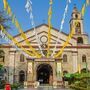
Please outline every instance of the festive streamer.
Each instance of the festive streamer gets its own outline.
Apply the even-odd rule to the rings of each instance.
[[[84,17],[86,5],[85,2],[81,10],[82,17],[83,15]]]
[[[74,33],[74,29],[72,28],[71,32],[67,38],[66,41],[63,46],[58,53],[54,55],[55,58],[62,55],[63,52],[65,47],[67,46]]]
[[[86,0],[86,6],[90,5],[90,0]]]
[[[71,0],[67,0],[67,2],[64,13],[61,23],[61,24],[59,32],[61,32],[62,31],[65,20],[68,9],[68,7],[71,2]],[[60,38],[60,35],[58,35],[54,49],[52,54],[51,55],[52,57],[55,53],[58,42]]]
[[[48,32],[48,42],[47,53],[47,57],[49,57],[50,53],[50,47],[51,35],[51,23],[52,11],[52,6],[53,2],[54,1],[50,0],[50,4],[49,2],[50,6],[48,13],[48,23],[49,27]]]
[[[4,9],[7,10],[8,8],[7,0],[3,0],[4,5]]]
[[[71,3],[71,0],[69,0],[69,3]]]
[[[37,32],[35,26],[34,17],[32,11],[32,4],[31,0],[27,0],[27,2],[25,6],[27,12],[30,13],[30,18],[32,26],[34,29],[35,36],[39,47],[40,53],[41,51],[42,56],[44,56],[43,51],[42,53],[41,43],[39,38],[37,34]]]
[[[85,1],[82,7],[81,11],[81,15],[84,16],[85,12],[86,6],[90,5],[90,0],[85,0]]]
[[[0,38],[5,40],[6,42],[10,43],[10,41],[7,37],[2,31],[1,29],[0,32]]]
[[[11,37],[13,36],[11,35],[6,31],[2,25],[0,25],[2,31],[12,42],[13,40],[13,43],[23,50],[25,52],[30,56],[34,56],[32,53],[27,50],[19,43],[18,42],[15,38]]]
[[[13,47],[17,49],[15,50],[21,51],[25,56],[29,56],[31,58],[35,58],[29,55],[24,52],[19,48],[9,39],[8,38],[2,31],[1,29],[0,32],[0,38],[3,39],[10,44],[12,43]]]
[[[9,10],[10,7],[7,2],[6,0],[3,0],[4,6],[5,11],[6,10],[9,15],[9,16],[13,17],[13,20],[12,18],[13,22],[18,29],[21,34],[21,36],[29,46],[30,50],[38,57],[41,57],[41,55],[39,55],[39,52],[38,54],[32,46],[31,46],[29,41],[28,40],[21,27],[19,24],[18,20],[12,16],[14,15],[12,13],[10,8]]]

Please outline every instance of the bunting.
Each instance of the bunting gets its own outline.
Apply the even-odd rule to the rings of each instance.
[[[71,0],[67,0],[67,2],[63,16],[61,23],[59,32],[61,32],[63,28],[64,23],[65,21],[66,15],[68,11],[69,4],[71,3]],[[51,53],[51,55],[52,57],[55,53],[58,42],[60,38],[60,36],[59,34],[54,48],[52,55]]]
[[[82,7],[81,11],[81,15],[84,16],[85,12],[86,6],[90,5],[90,0],[85,0],[85,1]]]
[[[13,36],[11,35],[6,31],[2,25],[0,25],[2,31],[12,42],[13,40],[13,43],[23,50],[25,52],[30,56],[34,56],[32,53],[27,50],[19,43],[18,42],[15,38],[11,37]]]
[[[7,12],[9,16],[13,17],[12,20],[15,25],[19,31],[20,34],[21,32],[21,36],[25,41],[28,45],[30,49],[37,57],[41,57],[41,55],[36,51],[35,50],[30,44],[30,40],[29,42],[21,27],[19,24],[18,20],[14,17],[11,11],[10,7],[7,2],[7,0],[3,0],[4,6],[4,8]]]
[[[86,4],[87,6],[90,5],[90,0],[86,0]]]
[[[47,53],[47,57],[49,57],[50,53],[50,47],[51,35],[51,28],[52,28],[51,24],[52,12],[52,7],[53,1],[51,0],[50,1],[49,5],[50,5],[48,13],[48,27],[49,25],[48,34],[48,42]]]
[[[34,17],[32,11],[32,4],[31,0],[27,0],[27,2],[25,6],[27,13],[30,13],[30,18],[31,24],[34,29],[35,38],[36,38],[40,52],[41,52],[42,56],[44,56],[43,51],[42,53],[41,43],[39,38],[37,34],[37,32],[35,26]]]
[[[30,41],[29,42],[25,33],[24,33],[18,21],[15,16],[12,12],[10,6],[8,4],[7,0],[3,0],[4,5],[4,9],[6,10],[8,15],[12,18],[12,23],[15,24],[15,25],[19,32],[21,36],[25,41],[28,45],[30,49],[33,53],[30,52],[23,47],[17,40],[13,38],[13,36],[8,33],[3,27],[4,26],[0,25],[2,32],[6,35],[7,35],[8,38],[13,41],[13,42],[16,46],[20,48],[26,53],[30,56],[34,56],[34,55],[39,58],[42,56],[40,55],[42,54],[43,57],[44,55],[42,51],[41,44],[41,43],[36,31],[35,25],[34,18],[32,11],[32,4],[31,0],[27,0],[27,2],[25,6],[27,12],[30,13],[30,18],[32,27],[34,28],[34,32],[36,37],[37,42],[39,46],[40,52],[41,50],[41,54],[39,54],[35,49],[31,46]],[[50,48],[51,34],[52,24],[51,26],[52,12],[52,8],[53,0],[50,0],[49,4],[50,6],[48,12],[48,27],[49,25],[48,32],[48,40],[47,53],[47,57],[49,57],[50,55]],[[56,49],[58,42],[60,38],[59,34],[56,42],[55,47],[51,56],[53,56],[54,54],[54,58],[59,57],[57,56],[61,56],[62,52],[63,54],[64,49],[68,44],[74,33],[74,31],[73,27],[66,41],[63,45],[63,46],[59,52],[55,54]],[[59,32],[61,32],[63,30],[63,26],[65,21],[66,15],[68,11],[69,4],[71,3],[71,0],[67,0],[67,2],[64,12],[63,17],[61,23]],[[90,4],[90,0],[86,0],[82,7],[81,11],[81,15],[84,16],[85,12],[86,6]],[[80,74],[80,66],[78,66],[78,70]]]
[[[63,46],[58,53],[54,55],[55,58],[62,55],[63,52],[65,47],[67,46],[74,33],[74,29],[72,28],[71,32],[67,38],[65,44],[64,42]]]
[[[82,17],[83,15],[84,17],[86,5],[85,2],[81,10]]]

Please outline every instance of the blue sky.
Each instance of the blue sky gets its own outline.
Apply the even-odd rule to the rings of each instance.
[[[12,9],[13,13],[17,16],[16,17],[20,23],[20,24],[25,32],[27,30],[31,28],[32,28],[29,17],[29,15],[26,11],[25,8],[26,0],[7,0],[9,4]],[[49,1],[50,0],[30,0],[32,1],[32,5],[33,13],[35,24],[36,26],[41,24],[43,23],[47,23],[48,17]],[[53,0],[53,7],[52,20],[51,20],[53,27],[57,28],[58,29],[59,29],[63,15],[65,7],[67,0]],[[81,10],[82,6],[85,1],[86,0],[70,0],[73,2],[69,5],[69,9],[65,20],[63,31],[64,32],[69,33],[69,21],[71,17],[72,9],[73,11],[73,8],[75,3],[79,11]],[[83,18],[84,18],[84,31],[88,33],[90,36],[90,30],[89,32],[90,28],[90,7],[89,5],[86,9],[85,14]],[[17,34],[17,30],[14,26],[13,24],[12,27],[14,27],[12,31],[10,32],[13,33],[14,35]],[[0,0],[0,10],[3,9],[3,4],[2,0]]]

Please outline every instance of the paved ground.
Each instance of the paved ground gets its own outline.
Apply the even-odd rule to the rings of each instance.
[[[37,88],[27,88],[23,89],[23,88],[17,90],[73,90],[71,89],[60,88],[56,88],[56,89],[51,86],[41,86]],[[0,89],[0,90],[4,90],[5,89]],[[15,90],[15,89],[14,88],[14,90]]]
[[[56,88],[56,89],[50,86],[41,86],[37,88],[33,88],[21,89],[19,90],[72,90],[70,89],[60,88]]]

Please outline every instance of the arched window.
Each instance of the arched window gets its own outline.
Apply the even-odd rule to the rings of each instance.
[[[63,56],[63,62],[67,62],[67,55],[65,53]]]
[[[81,26],[80,22],[77,22],[76,25],[77,28],[80,28]]]
[[[78,37],[77,40],[78,45],[79,44],[83,44],[83,38],[82,37]]]
[[[81,34],[81,26],[80,22],[75,22],[75,30],[76,34]]]
[[[78,19],[78,15],[76,14],[75,13],[75,18]]]
[[[0,50],[0,62],[4,62],[5,54],[6,53],[2,50]]]
[[[22,69],[19,73],[19,82],[22,83],[25,81],[25,73]]]
[[[20,62],[24,62],[24,55],[22,53],[20,56]]]
[[[82,58],[82,62],[86,62],[86,55],[83,55]]]

